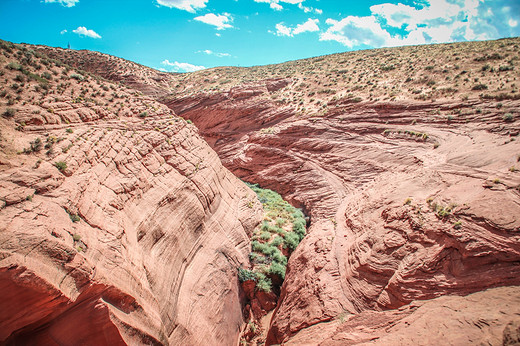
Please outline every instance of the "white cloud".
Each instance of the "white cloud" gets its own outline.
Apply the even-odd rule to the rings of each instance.
[[[275,25],[276,29],[276,35],[281,36],[292,36],[292,29],[288,27],[286,27],[283,23],[279,23]]]
[[[68,32],[65,28],[64,30],[60,31],[61,36],[62,35]]]
[[[322,10],[304,6],[303,3],[306,0],[254,0],[255,2],[260,3],[265,3],[269,4],[272,9],[277,11],[281,11],[284,7],[280,3],[285,3],[293,5],[296,5],[306,13],[314,11],[318,14],[322,14]]]
[[[207,49],[205,50],[196,52],[199,53],[205,53],[203,54],[211,55],[219,57],[230,57],[231,55],[227,53],[212,52],[214,51]]]
[[[410,31],[417,28],[417,25],[422,24],[430,25],[434,26],[441,23],[445,24],[456,20],[457,16],[463,9],[456,4],[450,3],[444,0],[431,1],[430,5],[419,9],[399,3],[397,5],[388,3],[376,5],[370,7],[372,14],[386,20],[388,25],[395,27],[400,27],[405,23]],[[474,16],[476,7],[478,7],[478,1],[466,1],[464,12],[468,15]]]
[[[204,69],[206,68],[203,66],[199,66],[188,63],[179,62],[175,61],[176,62],[170,62],[170,61],[166,59],[160,63],[163,65],[168,66],[169,66],[172,73],[173,72],[192,72]]]
[[[157,4],[171,8],[175,8],[187,11],[191,13],[193,13],[198,9],[205,8],[208,1],[209,0],[157,0]]]
[[[73,30],[73,32],[79,35],[81,35],[97,39],[102,37],[94,31],[81,26],[76,29]]]
[[[279,36],[292,36],[306,32],[311,32],[320,31],[318,26],[319,20],[317,19],[313,19],[309,18],[305,23],[299,24],[294,28],[291,28],[284,25],[284,23],[279,23],[275,26],[277,30],[275,34]]]
[[[203,16],[199,16],[194,18],[196,20],[207,24],[215,26],[218,30],[222,30],[228,28],[232,28],[233,26],[229,23],[233,20],[231,16],[229,14],[225,13],[221,15],[217,15],[212,13],[209,13]]]
[[[332,26],[325,32],[320,35],[320,40],[334,40],[339,42],[348,47],[363,45],[381,47],[391,37],[386,31],[382,29],[380,25],[373,16],[358,17],[356,16],[348,16],[340,21],[336,21],[331,19],[327,19],[326,23]]]
[[[348,16],[340,20],[327,19],[328,29],[319,36],[321,41],[336,41],[348,47],[375,47],[447,42],[471,40],[481,40],[512,36],[518,36],[520,33],[515,27],[520,19],[520,5],[504,6],[510,1],[506,0],[485,1],[481,0],[431,0],[422,2],[422,6],[415,7],[402,4],[386,3],[370,6],[371,15],[362,17],[354,16]]]
[[[76,5],[79,1],[80,0],[46,0],[43,2],[48,3],[59,3],[63,6],[68,7],[72,7]]]
[[[299,34],[305,32],[312,32],[319,31],[319,27],[318,26],[319,20],[317,19],[313,19],[309,18],[305,23],[299,24],[296,27],[292,32],[294,35]]]
[[[323,11],[320,9],[316,9],[312,7],[308,7],[303,5],[302,3],[298,3],[298,8],[302,9],[305,13],[313,12],[313,11],[317,13],[318,14],[322,14]]]

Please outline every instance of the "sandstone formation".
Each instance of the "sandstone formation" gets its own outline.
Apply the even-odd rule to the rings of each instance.
[[[520,178],[516,170],[520,145],[509,134],[518,134],[518,123],[505,123],[499,113],[493,116],[494,104],[470,99],[463,103],[419,102],[397,105],[381,103],[337,103],[325,117],[281,120],[267,131],[235,133],[224,141],[211,141],[222,131],[215,125],[230,106],[237,114],[239,105],[224,102],[204,111],[204,116],[181,111],[180,115],[193,119],[220,155],[225,165],[242,178],[280,191],[285,197],[309,211],[313,222],[308,234],[291,258],[279,303],[272,321],[268,343],[282,343],[303,328],[332,319],[345,311],[357,313],[367,310],[395,309],[416,299],[429,299],[448,294],[463,295],[497,286],[519,284],[520,239],[518,235],[520,208],[518,201]],[[473,113],[452,122],[438,121],[432,110],[473,110],[476,105],[489,112],[484,119]],[[242,118],[230,122],[237,128],[251,129],[262,125],[252,113],[247,119],[254,123],[237,124]],[[519,101],[509,101],[502,104],[514,112],[519,109]],[[274,119],[279,110],[270,111]]]
[[[499,41],[354,52],[250,69],[219,68],[182,75],[165,75],[161,83],[142,77],[155,75],[152,70],[122,63],[138,70],[139,84],[104,69],[97,53],[58,51],[52,56],[65,62],[73,55],[81,69],[136,87],[195,124],[228,169],[242,179],[275,190],[311,217],[308,234],[290,257],[279,301],[268,327],[267,344],[312,344],[438,344],[439,338],[455,344],[465,343],[514,344],[518,339],[518,287],[520,283],[520,142],[520,100],[517,85],[520,76],[517,67],[519,38]],[[156,111],[152,117],[134,118],[150,104],[162,110],[151,98],[133,95],[145,101],[126,118],[109,111],[91,125],[79,123],[74,135],[87,134],[87,126],[93,126],[99,139],[106,129],[109,141],[103,137],[109,159],[87,155],[94,149],[71,150],[62,157],[72,163],[61,173],[43,161],[40,173],[19,177],[6,169],[2,183],[5,208],[1,212],[12,232],[26,232],[21,225],[36,223],[37,234],[61,234],[71,249],[81,246],[82,251],[74,262],[47,249],[31,231],[24,241],[9,248],[27,251],[23,264],[12,265],[6,257],[2,277],[26,277],[21,272],[37,273],[47,294],[33,293],[37,300],[70,306],[76,302],[108,309],[97,328],[110,336],[118,331],[124,341],[145,340],[199,344],[206,338],[226,344],[236,342],[236,329],[251,330],[242,323],[235,266],[246,263],[249,250],[247,235],[258,220],[259,205],[249,209],[247,202],[254,200],[249,190],[222,168],[213,153],[184,121],[165,118],[166,110]],[[51,199],[46,205],[68,223],[67,212],[80,215],[80,221],[55,230],[62,222],[39,224],[52,211],[27,209],[43,198]],[[191,222],[193,204],[182,208],[165,196],[181,187],[187,197],[201,200],[200,215]],[[40,120],[24,127],[31,139],[47,130],[63,137],[62,121],[51,128]],[[24,327],[47,321],[38,316],[5,322],[22,341]],[[156,251],[154,245],[169,238],[182,255]],[[129,169],[117,160],[120,150],[137,151]],[[56,283],[59,266],[81,268],[66,276],[62,287]],[[213,222],[221,227],[213,239],[228,239],[225,252],[212,241]],[[55,261],[37,270],[29,265],[34,257]],[[199,263],[210,258],[215,260],[200,267],[188,263],[193,253],[200,254]],[[192,232],[174,226],[170,213],[176,213]],[[102,180],[113,170],[122,175],[113,181]],[[111,197],[121,180],[122,200]],[[213,174],[198,180],[210,161]],[[5,287],[17,287],[23,279],[9,279]],[[85,202],[78,191],[87,191],[94,203]],[[173,232],[154,230],[166,221]],[[98,233],[116,242],[97,241]],[[30,202],[23,199],[33,191],[39,191]],[[43,314],[47,307],[29,309]],[[9,234],[5,244],[18,240]],[[80,143],[91,143],[89,134]],[[172,273],[168,279],[157,271]],[[110,250],[110,257],[98,255]],[[142,208],[150,213],[140,217]],[[199,253],[190,246],[199,244]],[[139,139],[130,136],[135,129]]]
[[[270,326],[267,344],[290,342],[295,334],[313,325],[319,330],[322,323],[341,315],[396,309],[416,300],[427,300],[446,295],[465,295],[492,287],[520,284],[520,218],[518,156],[520,145],[516,140],[520,130],[518,119],[520,103],[516,98],[501,100],[479,96],[476,92],[462,99],[412,100],[401,101],[359,100],[349,95],[329,100],[326,114],[301,115],[296,107],[273,102],[271,93],[266,89],[267,80],[243,86],[245,90],[265,90],[261,93],[250,93],[238,100],[233,100],[237,87],[219,94],[192,94],[180,98],[174,96],[164,102],[182,116],[193,120],[203,135],[219,154],[224,164],[240,177],[278,191],[295,204],[307,210],[313,220],[309,232],[290,260],[281,296]],[[296,339],[295,344],[314,344],[323,337],[318,333]],[[469,337],[478,326],[467,325],[464,334]],[[510,320],[502,320],[502,330]],[[511,120],[506,114],[515,114]]]
[[[286,345],[299,345],[308,344],[310,340],[321,340],[311,344],[328,345],[408,345],[429,344],[463,345],[478,344],[501,345],[516,345],[520,340],[519,328],[520,324],[518,317],[520,304],[518,286],[495,288],[465,296],[445,296],[426,301],[415,301],[396,310],[378,311],[367,311],[354,315],[346,313],[341,315],[335,320],[325,323],[321,323],[304,330],[292,338]]]
[[[196,128],[152,100],[136,96],[133,111],[117,113],[101,101],[100,112],[91,107],[78,108],[69,95],[75,83],[61,96],[51,80],[45,85],[52,91],[32,106],[17,104],[12,106],[16,111],[1,118],[0,219],[0,289],[4,296],[0,303],[0,342],[10,344],[231,344],[237,342],[243,318],[239,298],[237,267],[246,263],[250,249],[249,236],[261,217],[261,206],[253,192],[222,166],[218,156],[200,137]],[[6,78],[16,78],[16,70],[5,69]],[[149,107],[151,112],[142,117],[139,107]],[[31,90],[35,83],[29,80],[25,82],[26,90]],[[16,51],[32,54],[12,46],[12,60]],[[89,84],[87,76],[80,84],[82,89]],[[30,102],[30,94],[19,93]],[[33,65],[27,64],[24,71],[31,71]],[[37,62],[46,58],[31,56]]]

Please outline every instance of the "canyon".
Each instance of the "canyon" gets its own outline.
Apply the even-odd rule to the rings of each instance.
[[[1,62],[6,92],[1,106],[0,211],[0,286],[6,297],[0,304],[0,339],[3,343],[182,344],[396,344],[472,343],[513,344],[520,342],[520,141],[520,96],[518,89],[519,38],[501,40],[351,52],[279,64],[246,68],[223,67],[186,74],[168,74],[101,53],[3,43]],[[262,203],[241,180],[274,190],[308,216],[307,234],[290,255],[279,296],[266,298],[262,305],[274,310],[265,318],[244,310],[253,296],[238,280],[237,268],[250,268],[251,239],[262,218]],[[243,338],[253,322],[264,333],[254,339]]]

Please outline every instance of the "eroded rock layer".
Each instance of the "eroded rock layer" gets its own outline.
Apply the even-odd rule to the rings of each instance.
[[[100,88],[101,84],[86,76],[64,86],[66,93],[51,80],[44,84],[49,92],[32,96],[24,91],[19,93],[28,104],[20,102],[8,107],[2,105],[0,175],[0,290],[4,297],[0,302],[0,344],[231,344],[236,343],[243,320],[238,290],[237,267],[245,263],[250,249],[249,235],[261,219],[261,206],[254,193],[223,166],[217,155],[203,140],[194,126],[177,117],[167,108],[146,97],[130,96],[128,91],[117,89],[131,104],[116,110],[108,101],[92,100],[87,102],[99,104],[98,116],[83,117],[77,104],[85,102],[73,94],[80,90]],[[5,70],[5,77],[15,79],[19,70],[31,73],[34,64],[45,58],[13,46],[7,55],[16,62],[17,50],[35,62]],[[24,87],[32,93],[36,82],[28,79]],[[69,79],[67,67],[58,65],[57,71]],[[27,121],[30,116],[39,121]]]
[[[492,344],[513,343],[518,339],[515,310],[503,311],[508,304],[516,305],[520,274],[520,141],[520,96],[515,82],[520,76],[514,65],[518,57],[518,37],[500,41],[389,49],[348,53],[250,69],[220,68],[183,75],[169,76],[158,95],[174,92],[160,100],[178,114],[193,121],[202,135],[217,152],[226,167],[243,179],[277,191],[311,217],[311,226],[306,236],[290,258],[280,298],[270,323],[267,344],[285,343],[306,344],[355,344],[373,341],[383,344],[400,344],[408,340],[434,342],[446,323],[436,315],[445,314],[450,322],[462,321],[461,314],[469,319],[449,328],[461,337],[446,337],[454,343],[488,342]],[[5,197],[6,205],[21,202],[27,185],[17,184],[18,197]],[[103,65],[86,61],[81,67],[94,72]],[[199,341],[180,336],[175,340]],[[426,337],[419,331],[427,325]],[[86,59],[89,54],[83,53],[77,58]],[[63,50],[62,58],[70,55]]]
[[[492,103],[469,100],[463,103],[435,102],[416,102],[405,104],[337,102],[325,117],[289,118],[258,132],[235,133],[227,141],[211,142],[220,129],[215,127],[220,115],[234,114],[223,110],[231,106],[236,113],[239,105],[223,102],[193,116],[194,121],[220,154],[224,164],[241,177],[281,191],[285,196],[310,212],[312,225],[307,236],[291,258],[280,301],[272,321],[268,343],[282,343],[303,328],[332,319],[346,311],[353,313],[394,309],[418,299],[426,300],[449,294],[464,295],[491,287],[520,284],[519,193],[520,176],[517,171],[517,156],[520,146],[514,139],[519,130],[517,122],[506,124]],[[469,113],[449,122],[438,120],[433,110],[460,110]],[[246,119],[227,120],[237,128],[255,128],[263,118],[251,115]],[[501,106],[515,113],[519,108],[519,101],[507,101]],[[478,107],[485,110],[485,117],[473,111]],[[236,122],[249,120],[254,123],[241,126]],[[192,119],[190,111],[180,114]],[[277,108],[269,114],[277,114]]]

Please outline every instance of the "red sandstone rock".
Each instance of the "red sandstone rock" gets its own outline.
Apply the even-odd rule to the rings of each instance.
[[[312,224],[308,235],[291,257],[279,304],[273,317],[267,344],[285,342],[300,330],[333,318],[345,311],[356,313],[368,310],[395,309],[417,299],[426,300],[449,294],[467,294],[491,287],[520,284],[520,243],[516,234],[520,226],[516,187],[520,184],[520,176],[507,172],[520,149],[516,141],[503,146],[503,135],[490,133],[500,131],[500,119],[479,126],[479,131],[470,123],[453,127],[437,123],[430,111],[439,107],[455,108],[475,106],[475,100],[462,104],[409,103],[399,105],[372,103],[341,103],[320,120],[278,117],[280,110],[273,104],[270,109],[252,110],[262,96],[248,98],[246,102],[233,103],[224,99],[205,108],[204,113],[197,110],[206,104],[204,96],[198,95],[198,106],[192,103],[189,109],[183,109],[183,99],[165,101],[168,105],[196,123],[202,133],[219,153],[225,165],[242,178],[276,190],[297,205],[303,206],[311,215]],[[449,216],[439,218],[427,203],[429,197],[442,207],[457,204]],[[413,130],[429,134],[426,139],[404,134],[414,119],[421,119]],[[501,182],[492,184],[501,188],[494,192],[481,185],[491,177],[499,177]],[[510,107],[518,107],[518,101],[511,101]],[[438,149],[433,148],[433,142],[442,143]],[[274,123],[264,123],[266,118],[273,119]],[[214,140],[226,132],[225,139]],[[408,198],[412,199],[410,205],[403,205]],[[269,131],[257,130],[269,126]],[[509,125],[516,130],[518,123]],[[460,230],[453,225],[460,222]]]
[[[301,344],[348,344],[374,342],[393,344],[436,342],[441,338],[453,343],[512,343],[518,338],[515,311],[505,311],[509,303],[518,306],[517,287],[493,289],[473,294],[491,287],[519,284],[520,249],[518,188],[520,176],[509,168],[515,165],[520,147],[519,141],[509,141],[509,136],[520,132],[519,121],[505,124],[495,102],[474,97],[464,100],[358,102],[349,95],[328,101],[326,114],[296,116],[295,107],[274,102],[269,95],[283,82],[261,81],[210,94],[204,92],[163,98],[162,102],[197,125],[202,135],[217,152],[226,166],[241,178],[275,190],[309,213],[312,222],[309,234],[291,256],[280,300],[271,323],[267,344],[282,342]],[[151,287],[180,280],[174,275],[167,281],[152,266],[180,262],[180,258],[154,256],[154,245],[169,237],[153,220],[170,220],[170,210],[162,212],[163,203],[180,203],[175,189],[159,204],[154,197],[155,177],[165,175],[165,162],[186,177],[198,172],[197,157],[185,149],[185,135],[176,136],[172,148],[155,153],[161,146],[161,136],[149,128],[143,142],[129,149],[122,145],[130,138],[108,144],[101,153],[111,151],[113,145],[124,148],[122,156],[136,155],[135,162],[117,161],[116,168],[123,177],[111,181],[103,168],[111,165],[112,156],[100,163],[92,156],[86,165],[78,154],[71,163],[71,177],[65,179],[66,190],[61,195],[53,191],[53,197],[75,196],[73,187],[83,191],[92,184],[89,195],[103,195],[102,201],[61,204],[87,218],[94,235],[99,225],[106,225],[104,209],[108,205],[127,214],[132,224],[145,224],[129,231],[139,240],[122,246],[116,263],[103,264],[111,269],[121,262],[139,260],[128,248],[145,240],[146,262],[143,270]],[[115,80],[125,80],[150,95],[167,94],[168,82],[154,80],[154,73],[135,67],[137,77],[112,73],[100,63],[90,65],[79,59],[78,64]],[[218,325],[223,311],[204,301],[192,308],[180,299],[174,312],[212,311],[208,325]],[[187,312],[179,318],[190,320],[182,326],[169,328],[166,334],[183,343],[196,342],[184,328],[192,325]],[[120,219],[105,226],[109,235],[116,235],[109,248],[115,247],[123,237],[118,229]],[[151,203],[159,210],[140,223],[139,212]],[[203,201],[205,194],[189,184],[181,186],[188,199],[192,192]],[[506,100],[500,105],[516,114],[520,106],[519,100]],[[434,113],[456,110],[461,114],[448,122]],[[63,228],[48,233],[70,240],[70,234]],[[100,246],[94,239],[86,239],[87,253]],[[216,276],[211,279],[232,291],[234,286]],[[445,319],[460,322],[444,334]],[[187,296],[196,301],[201,296],[175,291],[174,297]],[[261,303],[255,299],[251,307],[254,314],[261,313]],[[153,320],[158,325],[171,316],[163,313]],[[174,216],[191,223],[192,212]],[[66,182],[79,175],[90,183]],[[155,296],[169,298],[169,290],[162,289]],[[60,120],[46,114],[42,123]],[[187,158],[179,160],[177,149],[181,147]],[[19,191],[13,201],[18,204],[25,191]],[[245,254],[246,242],[238,242],[238,248]],[[234,301],[230,300],[226,311],[234,311]],[[336,326],[343,318],[349,320],[344,325]],[[58,50],[57,58],[69,53]],[[197,281],[193,279],[185,287],[192,287]],[[219,334],[217,340],[229,340]],[[141,161],[147,169],[139,169]],[[102,61],[112,61],[104,55]],[[209,220],[219,220],[220,214]]]
[[[119,112],[109,107],[73,102],[68,95],[77,91],[78,84],[73,81],[63,96],[47,96],[41,104],[24,107],[18,103],[16,113],[11,119],[0,118],[0,293],[0,344],[94,344],[98,345],[141,344],[233,344],[237,342],[243,317],[239,299],[238,267],[246,264],[250,247],[249,236],[261,218],[261,206],[253,192],[223,167],[217,155],[198,134],[195,127],[176,117],[165,107],[148,98],[115,88],[128,102]],[[28,153],[22,154],[38,137],[41,145]],[[6,69],[5,78],[13,78],[14,72]],[[67,163],[60,172],[55,162]],[[148,113],[137,117],[146,108]]]
[[[367,311],[354,315],[347,313],[342,314],[337,318],[329,322],[317,324],[296,334],[286,345],[393,345],[416,345],[420,344],[431,345],[436,344],[465,345],[479,343],[483,343],[491,345],[512,345],[518,343],[518,316],[520,304],[520,295],[518,287],[500,287],[472,294],[464,297],[456,296],[446,296],[433,299],[429,301],[415,301],[397,310],[379,311],[381,312]]]

